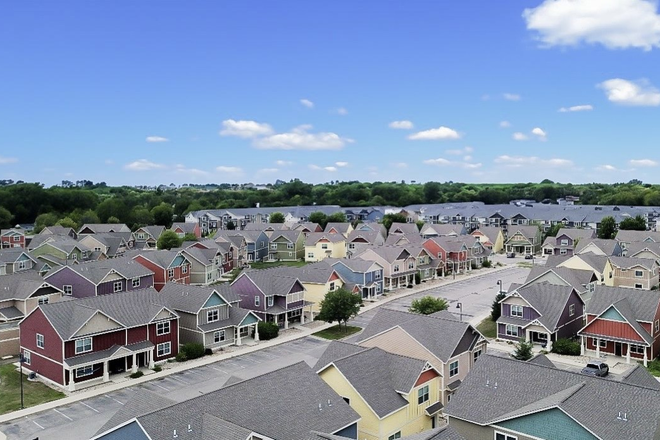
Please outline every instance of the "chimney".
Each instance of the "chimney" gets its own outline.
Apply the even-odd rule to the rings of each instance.
[[[193,431],[191,426],[189,423],[187,429],[188,432],[192,432]]]
[[[173,438],[178,438],[178,435],[176,429],[173,431]]]
[[[321,411],[322,411],[322,405],[320,402],[318,405],[318,410]]]

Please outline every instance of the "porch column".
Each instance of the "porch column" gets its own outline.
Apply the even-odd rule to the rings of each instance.
[[[551,335],[550,333],[546,333],[547,337],[547,344],[546,349],[547,351],[551,351],[552,349],[552,342]]]
[[[392,288],[392,279],[390,276],[389,281],[389,289],[391,292]]]
[[[69,372],[69,377],[68,390],[71,392],[75,391],[74,371],[74,369],[70,369]]]
[[[305,323],[304,309],[304,307],[302,311],[301,309],[301,325]]]
[[[289,328],[288,317],[288,312],[285,312],[284,315],[284,329],[288,329]]]
[[[584,356],[585,354],[586,349],[585,346],[585,337],[583,336],[580,337],[581,345],[581,356]]]
[[[626,362],[628,364],[630,363],[631,353],[631,344],[629,343],[628,342],[627,347]]]
[[[108,382],[109,380],[109,363],[106,359],[103,364],[103,382]]]
[[[240,328],[236,327],[235,334],[236,335],[235,340],[235,344],[236,346],[240,346],[242,345],[240,332]]]
[[[132,373],[136,373],[138,370],[137,362],[137,358],[136,353],[133,353],[132,356]]]
[[[645,347],[644,354],[643,363],[644,367],[647,367],[648,361],[648,347]]]
[[[153,369],[155,366],[153,353],[153,349],[147,352],[146,353],[148,357],[148,364],[150,369]]]
[[[527,328],[525,331],[525,339],[527,342],[531,342],[532,340],[530,332]]]
[[[254,326],[254,341],[258,342],[259,340],[258,324],[257,322]]]
[[[600,357],[600,339],[596,338],[596,357]]]

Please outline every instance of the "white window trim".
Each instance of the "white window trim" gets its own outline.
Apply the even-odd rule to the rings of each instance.
[[[188,265],[186,264],[184,264],[181,266],[182,270],[182,274],[187,274],[188,272]]]
[[[643,271],[641,270],[636,270],[635,273],[635,277],[638,278],[643,278]]]
[[[498,434],[503,436],[505,437],[504,440],[518,440],[518,438],[517,436],[506,433],[499,431],[494,431],[494,440],[497,440],[497,436]]]
[[[156,352],[157,356],[161,357],[164,356],[171,354],[171,343],[172,342],[168,341],[163,343],[158,344],[156,348],[157,348]],[[162,349],[162,354],[161,351],[161,346],[162,348],[167,347],[167,351],[163,350]]]
[[[83,367],[77,368],[73,371],[75,371],[75,377],[78,378],[90,376],[94,374],[93,365],[89,365]]]
[[[31,352],[27,350],[23,350],[23,363],[29,365],[31,364]]]
[[[256,307],[260,307],[260,298],[259,296],[255,296],[254,299],[254,306]]]
[[[132,278],[131,283],[132,287],[135,288],[140,287],[140,283],[141,281],[139,277],[134,277],[136,278]]]
[[[171,332],[171,325],[170,321],[165,321],[161,322],[156,323],[156,335],[159,336],[163,335],[168,334]],[[164,331],[165,326],[167,329],[167,331]]]
[[[114,281],[113,284],[113,293],[121,292],[123,289],[123,284],[121,280],[119,281]],[[119,288],[116,287],[119,286]]]
[[[225,330],[221,330],[214,332],[213,338],[214,336],[214,343],[224,342],[226,339],[226,337]]]
[[[513,317],[519,317],[519,318],[523,317],[524,313],[524,309],[523,306],[519,305],[511,305],[510,314]],[[517,312],[518,308],[520,311],[520,313]],[[514,314],[514,307],[516,311]]]
[[[74,343],[74,350],[76,355],[93,351],[93,338],[91,337],[83,337],[85,338],[76,339]],[[90,349],[85,349],[85,343],[83,343],[87,340],[91,341],[89,345]],[[78,343],[80,340],[82,343],[81,347],[80,351]]]
[[[429,385],[424,385],[418,389],[418,395],[417,404],[420,405],[425,403],[429,401],[430,399],[430,392]],[[420,402],[420,399],[424,399],[422,400]]]
[[[73,287],[72,285],[63,285],[63,291],[64,295],[70,296],[72,295]],[[68,289],[68,293],[67,291]]]
[[[173,268],[169,268],[167,271],[167,275],[168,279],[173,278],[174,278],[175,272]]]
[[[36,333],[36,344],[37,348],[44,349],[45,345],[45,338],[43,334]],[[41,345],[40,342],[39,342],[41,339]]]
[[[449,365],[449,377],[453,377],[459,374],[459,366],[460,368],[459,361],[458,360],[451,362]],[[453,371],[452,365],[453,365],[456,364],[456,369],[455,373],[452,374],[452,369]]]
[[[592,338],[592,344],[595,345],[593,346],[600,345],[600,348],[606,348],[607,346],[607,340],[604,339]],[[598,344],[597,342],[598,340]]]
[[[274,304],[274,298],[273,296],[269,296],[268,298],[267,296],[267,305],[268,307],[272,307]]]
[[[210,323],[219,321],[219,311],[218,309],[214,309],[212,310],[208,310],[207,313],[207,323]]]
[[[519,335],[518,326],[517,326],[510,324],[506,324],[505,329],[505,334],[508,336],[513,336],[518,337]],[[514,328],[515,330],[515,335],[514,332]]]
[[[568,309],[569,317],[571,317],[575,315],[575,304],[570,304]]]

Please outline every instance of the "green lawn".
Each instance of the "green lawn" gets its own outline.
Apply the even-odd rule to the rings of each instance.
[[[648,367],[649,372],[655,376],[660,377],[660,360],[657,360],[657,359],[652,361],[648,362]]]
[[[18,372],[13,364],[0,365],[0,414],[3,414],[20,409],[20,377]],[[24,403],[25,407],[29,407],[55,400],[65,397],[65,394],[54,390],[39,382],[31,382],[27,380],[27,376],[23,376],[24,396]]]
[[[477,327],[477,330],[482,333],[485,337],[494,339],[497,335],[497,324],[488,317],[480,322]]]
[[[338,324],[327,329],[319,331],[312,334],[329,340],[337,340],[345,338],[354,334],[362,330],[362,327],[352,326],[348,326],[346,327],[342,325],[340,329]]]
[[[281,266],[300,267],[305,266],[307,263],[303,261],[279,261],[275,262],[254,262],[250,263],[251,268],[256,269],[264,269],[268,268]]]

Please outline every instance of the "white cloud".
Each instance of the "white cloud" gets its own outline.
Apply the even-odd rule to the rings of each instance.
[[[629,164],[634,167],[653,167],[658,166],[658,162],[650,159],[631,159],[630,161],[629,159]]]
[[[504,100],[505,99],[511,101],[519,101],[521,98],[522,97],[518,94],[507,93],[503,93]]]
[[[547,134],[545,131],[538,127],[534,128],[533,128],[531,132],[532,134],[538,137],[538,139],[543,141],[547,140]]]
[[[336,113],[343,116],[348,114],[348,110],[346,108],[342,107],[336,109]]]
[[[324,167],[312,164],[310,164],[309,167],[312,170],[323,170],[331,172],[335,172],[337,171],[337,167],[333,166],[326,166]]]
[[[291,161],[282,160],[278,160],[274,162],[277,164],[275,165],[282,166],[289,166],[293,165],[293,162]]]
[[[278,168],[262,168],[257,171],[257,173],[262,174],[271,174],[276,173],[280,171]]]
[[[243,172],[242,168],[238,167],[230,166],[217,166],[215,169],[217,172],[230,174],[239,175],[243,173]]]
[[[468,155],[467,155],[463,157],[463,160],[467,162],[471,161],[472,160],[472,156]]]
[[[444,126],[440,126],[440,127],[414,133],[408,136],[408,139],[413,140],[449,140],[458,139],[462,136],[455,130]]]
[[[438,158],[436,159],[428,159],[423,161],[423,163],[430,165],[442,166],[451,167],[458,167],[466,169],[476,169],[481,167],[483,165],[480,163],[475,163],[452,161],[448,160],[444,158]]]
[[[562,112],[572,112],[589,111],[593,110],[593,106],[591,105],[575,105],[577,106],[566,107],[562,107],[557,111]]]
[[[146,138],[146,142],[152,143],[167,142],[169,141],[169,139],[164,137],[158,136],[149,136]]]
[[[460,155],[466,155],[471,153],[474,151],[473,147],[469,146],[467,146],[462,149],[451,149],[445,150],[446,154],[459,156]]]
[[[206,171],[195,168],[189,168],[182,164],[177,164],[175,167],[175,172],[180,174],[184,174],[192,176],[206,176],[210,175],[210,173]]]
[[[528,136],[521,132],[515,132],[514,134],[513,132],[512,138],[517,141],[524,141],[528,139]]]
[[[392,163],[393,167],[403,169],[408,168],[408,164],[404,162],[398,162],[396,163]]]
[[[307,133],[312,127],[309,125],[304,125],[296,128],[287,133],[280,133],[254,140],[254,147],[261,149],[300,150],[340,150],[348,143],[353,142],[353,139],[343,138],[335,133],[329,132]]]
[[[570,168],[574,166],[574,164],[571,160],[558,158],[544,159],[534,156],[514,156],[502,155],[495,158],[494,163],[501,164],[509,167],[516,168],[533,165],[533,166],[554,167]]]
[[[611,165],[607,164],[596,167],[596,170],[599,171],[617,171],[617,168]]]
[[[146,171],[165,168],[165,165],[157,163],[152,162],[146,159],[140,159],[133,162],[127,164],[123,167],[127,170],[134,171]]]
[[[7,164],[19,162],[17,158],[7,157],[0,156],[0,164]]]
[[[636,81],[630,81],[618,78],[614,78],[601,83],[597,86],[604,90],[607,96],[608,100],[617,104],[633,106],[660,106],[660,91],[651,85],[648,81],[644,79]]]
[[[511,123],[510,122],[505,120],[500,122],[499,125],[500,128],[507,128],[511,127]]]
[[[304,106],[308,108],[312,108],[314,107],[314,103],[310,100],[306,99],[300,99],[300,101],[299,102]]]
[[[338,167],[346,167],[350,164],[347,162],[340,161],[335,163],[335,165]]]
[[[220,136],[234,136],[244,138],[254,138],[260,136],[266,136],[273,133],[273,129],[269,124],[248,120],[237,120],[229,119],[223,121],[222,124],[224,128],[220,131]]]
[[[414,125],[411,121],[407,120],[401,120],[399,121],[393,121],[389,123],[389,127],[393,129],[402,129],[406,130],[413,129]]]
[[[545,0],[542,4],[534,8],[524,10],[522,16],[526,21],[527,29],[536,32],[536,36],[543,46],[575,46],[581,43],[594,44],[601,44],[609,49],[638,48],[649,51],[654,47],[660,47],[660,16],[656,11],[658,2],[645,0]]]

